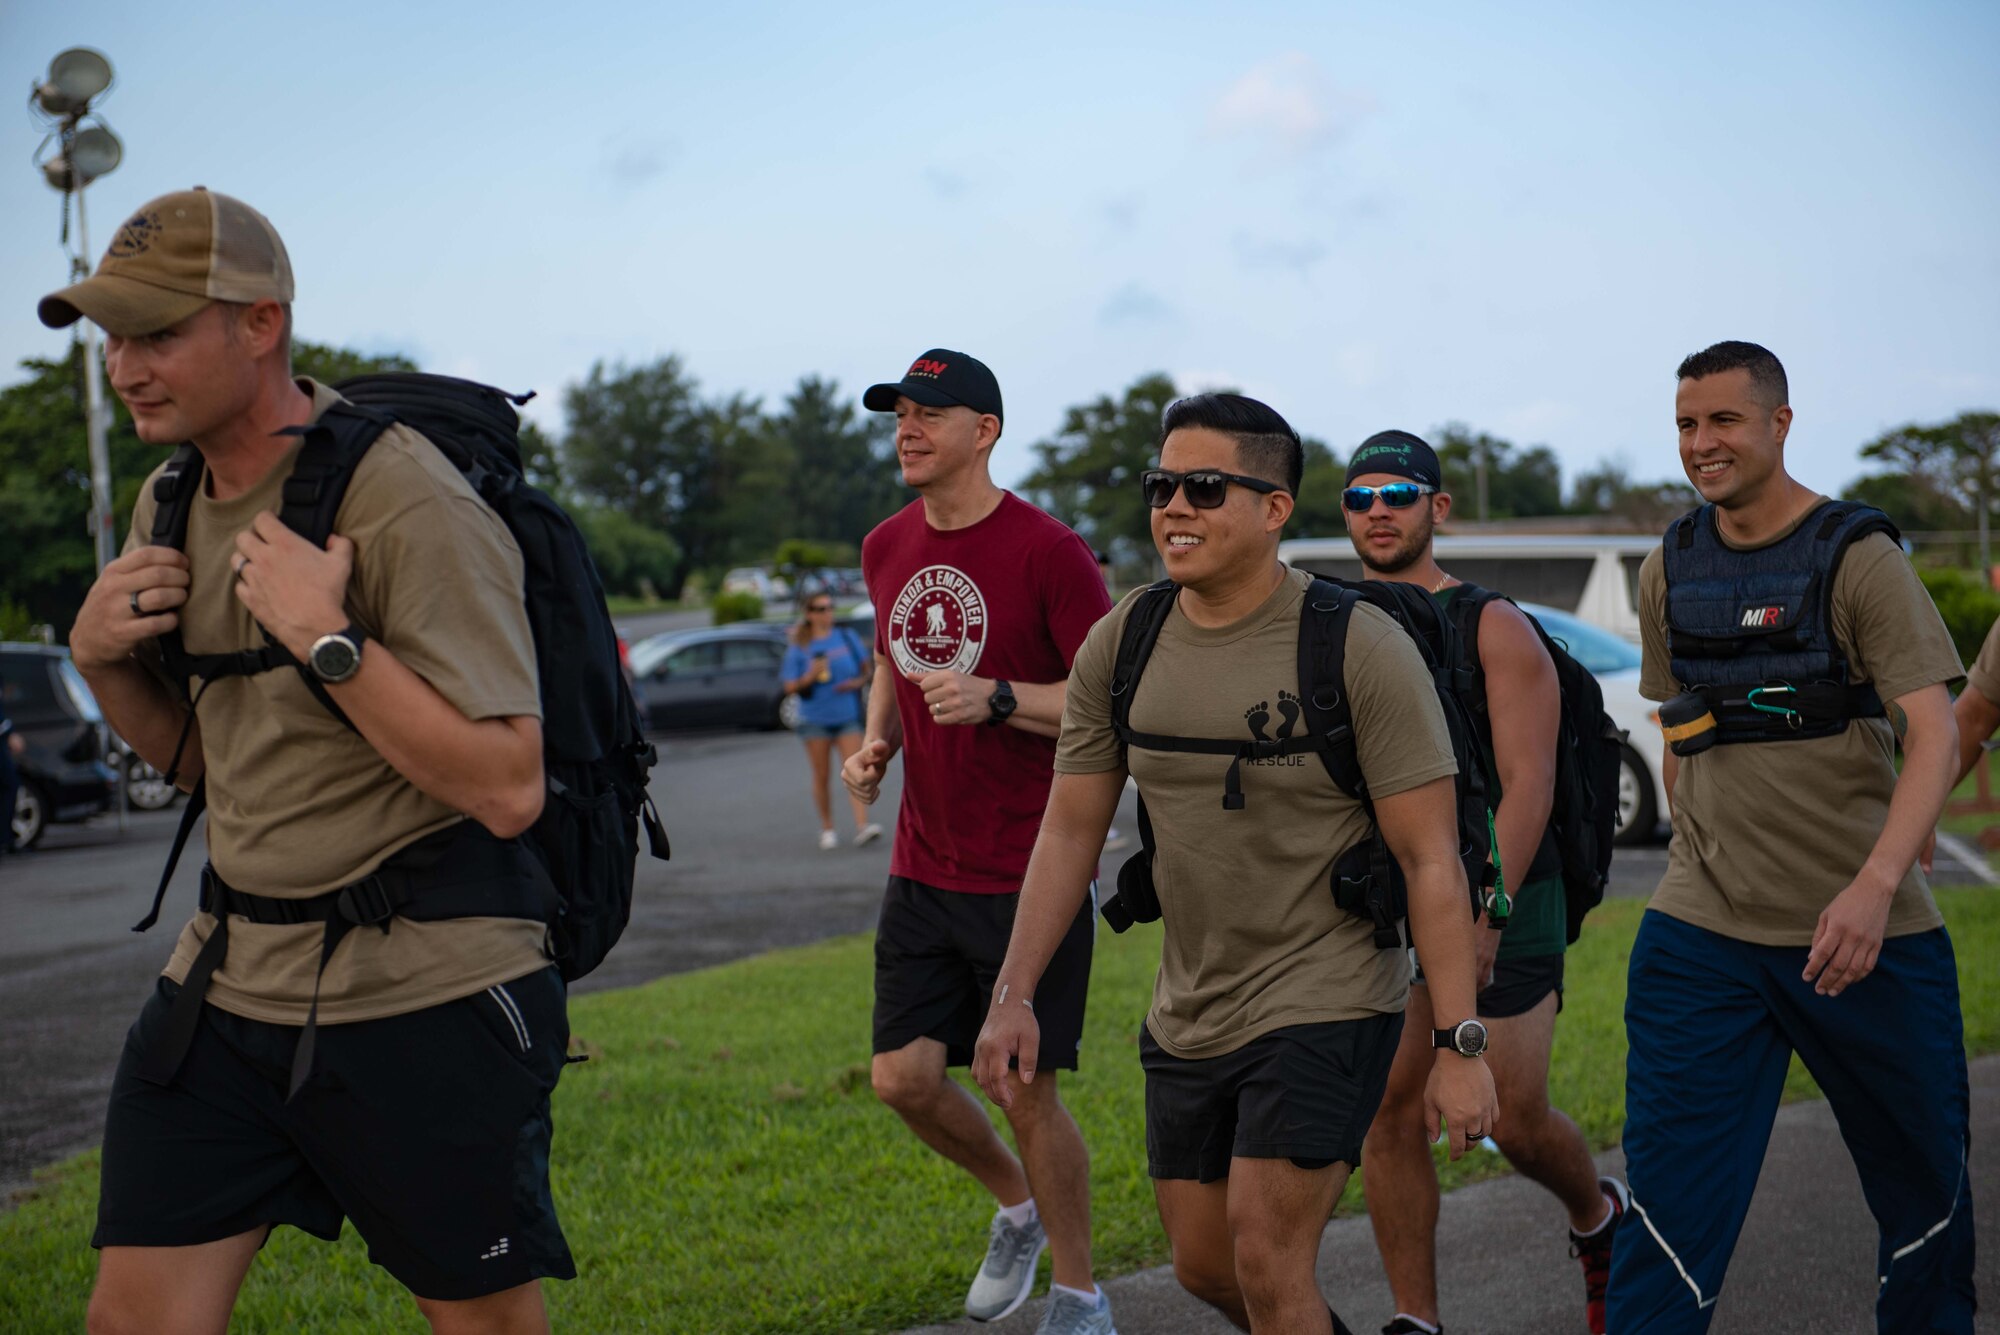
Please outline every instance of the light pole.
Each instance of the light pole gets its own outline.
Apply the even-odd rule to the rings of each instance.
[[[77,248],[71,255],[72,282],[89,275],[92,263],[84,195],[87,184],[117,168],[122,158],[122,144],[101,119],[84,126],[93,101],[108,89],[114,77],[109,60],[90,48],[73,48],[55,56],[44,79],[31,90],[30,105],[51,128],[36,157],[47,184],[64,195],[63,241],[67,249],[69,201],[75,197]],[[103,399],[95,326],[88,320],[78,322],[84,346],[87,445],[93,486],[89,524],[99,571],[114,557],[116,548],[106,433],[106,411]]]

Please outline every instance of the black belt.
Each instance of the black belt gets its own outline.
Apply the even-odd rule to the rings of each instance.
[[[294,1053],[287,1098],[295,1096],[311,1073],[316,1044],[319,981],[337,945],[356,927],[375,926],[386,935],[395,916],[424,921],[466,917],[519,917],[548,922],[554,905],[554,890],[539,862],[513,840],[502,841],[470,819],[401,850],[375,872],[329,892],[301,899],[250,894],[227,885],[209,864],[201,873],[200,908],[214,915],[216,925],[189,968],[163,1029],[140,1067],[140,1077],[158,1085],[171,1084],[193,1040],[209,981],[226,956],[229,919],[234,915],[264,925],[325,924],[311,1005]]]

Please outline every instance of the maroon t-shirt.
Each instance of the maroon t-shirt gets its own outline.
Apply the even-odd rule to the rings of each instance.
[[[943,532],[929,526],[920,499],[876,527],[863,542],[862,565],[877,614],[877,648],[897,670],[896,698],[904,732],[904,782],[890,872],[933,887],[972,893],[1010,893],[1019,891],[1052,783],[1055,741],[1009,726],[941,725],[931,720],[920,689],[903,674],[952,668],[981,678],[1043,684],[1063,681],[1088,631],[1112,606],[1093,553],[1076,532],[1008,492],[994,511],[971,527]]]

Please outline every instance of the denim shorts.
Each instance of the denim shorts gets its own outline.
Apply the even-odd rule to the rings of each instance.
[[[854,722],[831,725],[817,724],[801,721],[794,730],[801,739],[822,739],[831,740],[840,736],[852,734],[858,735],[861,731],[861,723]]]

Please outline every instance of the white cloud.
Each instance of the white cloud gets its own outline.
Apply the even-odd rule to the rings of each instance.
[[[1099,320],[1103,324],[1132,323],[1162,323],[1170,320],[1175,316],[1171,306],[1151,290],[1133,281],[1113,292],[1100,309]]]
[[[1272,237],[1261,237],[1238,231],[1232,238],[1232,244],[1239,261],[1245,268],[1287,270],[1301,275],[1326,256],[1327,248],[1321,241],[1310,238],[1288,240]]]
[[[1377,108],[1373,97],[1363,92],[1336,88],[1311,56],[1292,51],[1255,66],[1221,94],[1210,110],[1210,128],[1216,134],[1261,142],[1275,155],[1296,160],[1336,144]]]

